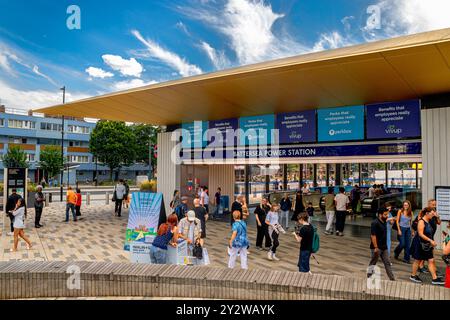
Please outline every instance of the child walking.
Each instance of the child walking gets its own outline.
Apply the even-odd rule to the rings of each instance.
[[[80,207],[81,209],[82,200],[82,196],[81,191],[78,187],[76,190],[77,199],[75,207],[76,215],[77,217],[81,216]]]
[[[272,261],[273,260],[277,261],[281,260],[276,256],[276,251],[279,245],[279,234],[280,232],[284,233],[285,232],[279,223],[279,213],[280,207],[278,204],[274,204],[271,209],[267,215],[265,222],[268,226],[269,235],[272,241],[272,245],[268,254],[268,259]]]

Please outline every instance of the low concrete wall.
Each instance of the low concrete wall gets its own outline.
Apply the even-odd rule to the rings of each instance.
[[[450,290],[442,287],[432,287],[428,285],[417,285],[412,283],[381,281],[381,290],[367,290],[366,279],[361,279],[317,274],[313,275],[279,271],[226,269],[207,267],[191,267],[168,265],[148,265],[81,262],[0,262],[0,299],[7,299],[75,297],[186,297],[211,299],[294,300],[308,299],[319,300],[378,300],[383,299],[450,300]],[[79,269],[79,289],[70,290],[68,285],[77,285],[76,276],[69,272]]]

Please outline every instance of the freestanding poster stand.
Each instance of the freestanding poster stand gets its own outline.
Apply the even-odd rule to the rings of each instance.
[[[12,189],[16,189],[18,194],[24,199],[26,204],[27,199],[28,169],[26,168],[4,168],[4,181],[3,204],[3,231],[5,231],[6,209],[6,205],[8,197],[12,194]]]

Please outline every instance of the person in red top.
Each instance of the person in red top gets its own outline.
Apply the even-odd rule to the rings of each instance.
[[[81,216],[80,207],[81,209],[82,199],[81,191],[78,187],[76,190],[77,199],[75,207],[76,215],[77,217]]]
[[[444,240],[443,247],[443,254],[448,256],[449,254],[450,256],[450,234],[447,232],[443,231]],[[445,288],[446,288],[450,289],[450,265],[447,265],[446,270]],[[448,223],[447,230],[450,230],[450,220]]]

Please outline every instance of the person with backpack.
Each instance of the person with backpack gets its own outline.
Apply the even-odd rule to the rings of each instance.
[[[316,233],[316,241],[318,236],[313,227],[309,222],[309,215],[306,213],[301,213],[298,222],[301,226],[298,232],[294,232],[295,239],[300,243],[300,249],[298,265],[300,273],[311,273],[310,268],[310,259],[313,252],[314,251],[318,250],[318,248],[313,249],[314,236]]]
[[[395,277],[392,270],[390,259],[388,254],[387,241],[387,222],[389,214],[387,208],[379,208],[377,219],[372,222],[371,227],[371,241],[370,245],[371,253],[371,258],[368,269],[367,276],[369,279],[374,273],[374,267],[377,263],[380,257],[383,262],[387,275],[391,281],[395,281]]]
[[[184,217],[185,219],[186,214],[188,211],[188,205],[187,205],[189,198],[184,196],[184,197],[181,198],[181,203],[177,206],[175,207],[174,212],[177,216],[179,221],[181,221]]]
[[[235,267],[237,256],[240,255],[241,269],[248,269],[247,256],[247,250],[249,243],[247,233],[247,226],[241,219],[241,212],[237,210],[232,213],[234,221],[232,228],[232,235],[230,239],[228,248],[229,252],[229,257],[228,268],[232,269]]]

